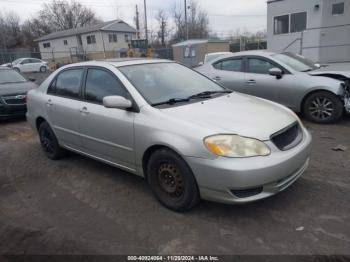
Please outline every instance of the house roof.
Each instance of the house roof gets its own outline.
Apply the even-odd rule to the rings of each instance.
[[[198,44],[207,43],[229,43],[229,41],[218,40],[202,39],[190,39],[188,40],[171,45],[174,47],[181,46],[185,46]]]
[[[111,21],[99,23],[95,25],[84,27],[75,28],[61,31],[54,32],[34,40],[38,42],[65,37],[77,35],[91,32],[100,31],[126,32],[132,32],[132,33],[136,32],[136,29],[132,27],[128,24],[121,20],[113,20]]]

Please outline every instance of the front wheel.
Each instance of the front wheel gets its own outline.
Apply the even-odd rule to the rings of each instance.
[[[40,125],[39,130],[39,134],[41,146],[47,157],[53,160],[59,159],[63,157],[64,155],[64,149],[60,147],[57,139],[53,131],[50,126],[47,122],[44,122]]]
[[[45,66],[41,66],[40,68],[40,72],[43,73],[44,73],[48,70],[47,69]]]
[[[175,211],[185,211],[194,207],[200,200],[197,184],[191,170],[187,164],[179,155],[168,149],[160,149],[153,153],[150,158],[147,167],[147,180],[157,200],[166,207]]]
[[[328,124],[329,123],[333,123],[337,121],[342,117],[343,109],[343,104],[339,97],[329,92],[323,91],[319,91],[308,96],[305,101],[303,108],[303,112],[308,119],[313,122],[318,123]]]

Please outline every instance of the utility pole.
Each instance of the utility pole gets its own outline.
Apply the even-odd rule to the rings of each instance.
[[[165,45],[165,31],[166,23],[164,19],[165,18],[162,18],[161,25],[161,41],[163,48]]]
[[[187,15],[187,2],[188,1],[184,0],[185,10],[185,24],[186,36],[186,40],[188,40],[188,30]]]
[[[147,13],[146,0],[144,0],[144,11],[145,25],[145,35],[147,41],[148,39],[148,35],[147,20]]]
[[[140,31],[139,18],[138,5],[136,5],[136,13],[135,20],[137,32],[137,39],[140,39]]]

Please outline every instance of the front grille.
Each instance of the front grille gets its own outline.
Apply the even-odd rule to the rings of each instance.
[[[8,105],[25,105],[26,103],[26,95],[24,94],[19,94],[21,95],[4,96],[3,99],[4,103]]]
[[[294,147],[298,144],[299,144],[302,139],[302,131],[298,122],[296,122],[291,125],[272,135],[271,138],[272,142],[276,145],[277,148],[283,151],[290,149]]]

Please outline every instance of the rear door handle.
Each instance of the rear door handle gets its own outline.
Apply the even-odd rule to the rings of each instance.
[[[81,113],[85,114],[89,114],[90,113],[87,108],[87,107],[84,106],[83,108],[79,110]]]
[[[248,80],[245,82],[248,84],[255,84],[256,82],[256,80],[252,79]]]
[[[47,106],[52,106],[53,104],[51,99],[48,99],[48,101],[46,103]]]
[[[214,80],[219,81],[221,80],[221,77],[217,76],[213,78]]]

